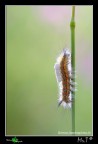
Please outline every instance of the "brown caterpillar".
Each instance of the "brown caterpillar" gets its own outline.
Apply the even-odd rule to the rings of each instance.
[[[57,81],[59,88],[59,101],[58,105],[62,105],[65,107],[63,108],[70,107],[71,109],[72,97],[72,92],[76,91],[75,90],[75,84],[72,80],[72,75],[71,60],[71,55],[68,49],[63,49],[62,53],[58,56],[57,60],[54,67]]]

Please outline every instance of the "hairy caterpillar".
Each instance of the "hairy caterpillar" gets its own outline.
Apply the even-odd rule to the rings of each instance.
[[[68,49],[63,49],[63,51],[61,53],[58,57],[54,66],[56,77],[59,88],[59,100],[58,105],[63,105],[65,109],[67,107],[71,108],[72,100],[72,92],[76,91],[75,90],[74,85],[75,87],[75,83],[71,80],[73,79],[72,75],[71,60],[71,54]]]

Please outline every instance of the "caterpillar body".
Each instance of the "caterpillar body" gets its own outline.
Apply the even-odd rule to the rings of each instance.
[[[59,56],[57,58],[56,62],[54,66],[55,72],[56,77],[59,89],[59,93],[58,106],[61,105],[65,106],[63,107],[66,108],[71,108],[72,102],[72,92],[76,91],[75,90],[75,83],[73,81],[72,71],[71,62],[71,54],[68,49],[63,49],[63,50]]]

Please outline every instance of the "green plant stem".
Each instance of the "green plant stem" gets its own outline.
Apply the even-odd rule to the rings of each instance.
[[[75,82],[75,6],[72,6],[72,16],[70,24],[71,32],[71,58],[72,70],[73,74],[72,72],[73,76],[73,82]],[[75,134],[75,92],[73,92],[72,95],[72,130],[74,136]]]

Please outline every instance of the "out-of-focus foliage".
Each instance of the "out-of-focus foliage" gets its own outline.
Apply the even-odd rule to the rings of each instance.
[[[7,67],[6,76],[6,127],[6,134],[9,135],[58,135],[58,132],[65,132],[67,136],[71,130],[71,110],[67,109],[66,111],[63,107],[57,107],[58,97],[58,89],[54,71],[54,64],[58,55],[64,47],[68,47],[70,49],[71,42],[70,41],[70,28],[71,10],[71,6],[11,6],[7,6],[6,9],[6,69]],[[76,23],[76,72],[77,78],[76,80],[78,84],[77,87],[78,91],[76,93],[76,131],[78,135],[87,135],[92,135],[92,76],[92,48],[93,50],[92,42],[92,38],[93,8],[92,6],[76,6],[76,15],[75,19]]]

